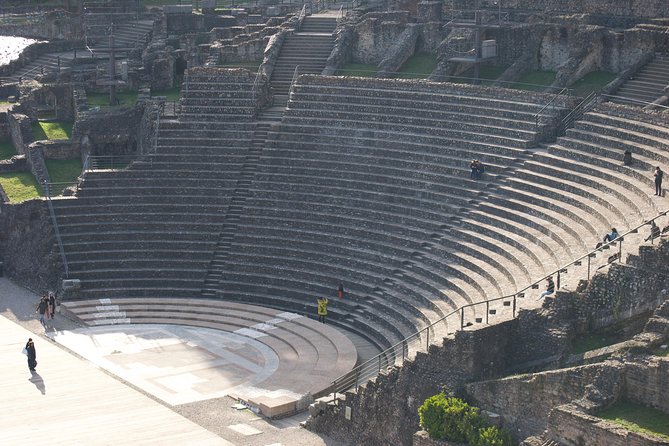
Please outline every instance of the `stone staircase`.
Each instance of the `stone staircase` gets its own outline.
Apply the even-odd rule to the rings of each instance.
[[[230,204],[225,215],[225,221],[219,239],[214,256],[210,264],[202,293],[203,297],[208,298],[216,297],[219,288],[223,270],[228,260],[228,256],[231,245],[238,230],[238,224],[244,209],[245,202],[250,193],[249,189],[255,176],[270,127],[268,123],[260,122],[256,126],[251,145],[244,160],[235,189],[232,194]]]
[[[336,17],[330,17],[313,15],[305,18],[300,30],[286,36],[271,76],[270,81],[274,94],[276,106],[286,106],[289,89],[297,66],[299,74],[320,74],[325,67],[328,58],[334,46],[334,38],[332,34],[336,26]]]
[[[70,276],[82,280],[82,289],[79,298],[156,297],[200,297],[208,269],[225,222],[225,211],[232,205],[235,189],[253,150],[250,146],[256,126],[253,120],[255,109],[252,90],[254,75],[244,70],[225,70],[194,68],[187,73],[181,114],[177,120],[162,120],[158,135],[156,152],[134,162],[122,170],[94,170],[87,173],[76,197],[54,199],[53,203],[70,268]]]
[[[664,94],[664,90],[669,84],[669,56],[665,55],[657,55],[654,59],[639,70],[634,77],[626,81],[616,93],[617,98],[613,98],[613,102],[630,105],[643,106],[644,104],[635,101],[641,101],[645,103],[651,103],[660,97]]]
[[[17,82],[21,80],[39,79],[52,73],[57,72],[59,68],[70,67],[75,58],[89,59],[94,62],[101,60],[109,60],[109,37],[105,34],[89,40],[88,45],[90,50],[67,51],[56,53],[43,54],[7,77],[6,82]],[[125,59],[129,50],[142,50],[150,39],[153,26],[153,20],[138,20],[124,23],[115,26],[115,47],[119,52],[116,56],[117,60],[120,58]]]

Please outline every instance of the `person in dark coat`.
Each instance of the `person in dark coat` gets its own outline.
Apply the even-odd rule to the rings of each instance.
[[[655,182],[655,190],[656,188],[655,195],[657,196],[661,196],[662,194],[662,188],[663,172],[659,166],[657,166],[655,170],[654,176]]]
[[[36,312],[38,312],[40,316],[40,322],[44,328],[48,327],[46,325],[45,316],[48,310],[48,300],[47,296],[43,296],[45,297],[42,297],[38,305],[37,304]]]
[[[30,372],[31,371],[35,371],[35,369],[37,365],[36,356],[36,352],[34,344],[32,338],[29,338],[29,339],[25,347],[27,354],[27,359]]]
[[[50,319],[54,319],[55,315],[56,303],[55,293],[50,291],[49,296],[49,303],[50,315]]]
[[[632,164],[632,152],[628,149],[624,151],[623,162],[625,166],[631,166]]]
[[[340,283],[337,290],[338,297],[339,299],[343,299],[344,293],[344,287],[342,283]]]

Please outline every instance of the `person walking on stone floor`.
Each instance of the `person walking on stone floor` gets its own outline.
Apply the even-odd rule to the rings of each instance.
[[[546,280],[546,290],[541,293],[540,298],[540,299],[553,294],[555,290],[555,284],[551,275]]]
[[[47,296],[43,296],[38,304],[36,308],[36,312],[39,313],[40,316],[39,320],[42,326],[46,329],[47,327],[45,319],[48,309],[48,300]]]
[[[655,187],[655,195],[658,196],[662,196],[662,188],[663,172],[660,167],[661,166],[657,166],[654,173]]]
[[[55,292],[51,291],[48,296],[49,296],[49,302],[50,318],[52,321],[55,317],[56,303],[56,299]]]
[[[318,298],[317,301],[317,308],[318,318],[319,322],[326,324],[327,310],[327,306],[329,302],[328,298],[322,297],[324,298]]]
[[[28,366],[30,371],[34,372],[37,365],[36,356],[36,352],[33,340],[29,338],[24,350],[27,357]]]

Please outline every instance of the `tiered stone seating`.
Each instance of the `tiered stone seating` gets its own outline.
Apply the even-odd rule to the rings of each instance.
[[[317,398],[328,393],[333,380],[352,369],[357,361],[356,349],[347,337],[335,329],[299,315],[255,306],[217,300],[158,298],[116,298],[89,300],[63,303],[62,311],[92,326],[119,324],[177,324],[218,329],[264,344],[276,354],[279,360],[274,372],[253,385],[263,391],[256,394],[241,389],[236,396],[262,411],[265,416],[274,417],[289,415],[297,410],[298,399],[295,394],[304,395],[308,393]],[[272,397],[272,391],[293,392],[291,396]]]
[[[654,190],[652,171],[655,165],[667,166],[669,159],[664,149],[669,141],[669,129],[661,124],[653,124],[651,115],[629,107],[610,104],[602,104],[582,118],[555,143],[547,145],[545,150],[538,150],[504,184],[491,194],[487,203],[467,216],[463,223],[474,228],[482,223],[488,226],[495,226],[524,239],[521,243],[532,248],[537,253],[541,252],[543,269],[536,269],[535,278],[548,273],[591,250],[614,225],[620,232],[639,224],[663,210],[663,199],[652,197],[650,192]],[[634,154],[634,165],[630,167],[623,166],[622,159],[624,150],[629,148]]]
[[[564,101],[546,109],[538,129],[535,116],[551,98],[547,96],[433,83],[300,76],[279,131],[268,144],[230,252],[230,260],[223,269],[219,295],[227,299],[236,299],[298,311],[315,311],[315,298],[322,295],[333,296],[339,281],[347,285],[347,298],[331,304],[332,321],[371,338],[386,347],[453,310],[456,306],[513,291],[529,278],[528,264],[542,261],[520,243],[488,227],[483,230],[453,229],[460,217],[476,208],[488,184],[510,171],[530,153],[529,148],[562,112]],[[470,179],[469,161],[480,158],[488,168],[484,179],[478,182]],[[501,238],[512,246],[506,251],[496,246]]]
[[[142,157],[125,169],[113,171],[101,170],[88,172],[76,197],[57,199],[53,201],[72,277],[82,280],[82,297],[198,297],[222,227],[254,130],[252,96],[253,74],[242,70],[223,70],[196,68],[188,72],[187,86],[184,90],[184,114],[177,120],[161,121],[156,153]],[[233,108],[228,108],[223,100],[229,92]],[[222,118],[218,121],[208,120],[212,111]],[[207,91],[212,98],[210,103],[202,93]]]

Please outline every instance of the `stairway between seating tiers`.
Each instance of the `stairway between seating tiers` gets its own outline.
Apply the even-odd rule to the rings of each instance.
[[[336,18],[323,16],[312,15],[304,18],[301,28],[286,36],[280,50],[279,56],[274,66],[270,80],[274,95],[274,102],[276,106],[285,106],[287,102],[287,96],[296,68],[300,74],[320,74],[325,67],[328,58],[334,46],[334,40],[333,33],[336,27]]]
[[[642,68],[631,78],[624,83],[615,94],[617,97],[612,101],[623,104],[642,106],[646,103],[650,103],[661,97],[664,93],[666,87],[669,86],[669,56],[656,55],[656,57]]]
[[[197,68],[188,71],[181,114],[178,120],[161,120],[156,153],[143,157],[124,169],[115,171],[91,171],[87,173],[76,198],[53,199],[71,274],[82,281],[81,298],[116,297],[199,297],[233,196],[252,151],[251,140],[257,125],[252,121],[256,111],[252,95],[254,74],[244,70],[227,70],[222,73],[216,69]]]

